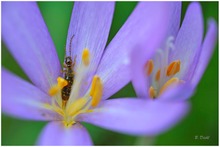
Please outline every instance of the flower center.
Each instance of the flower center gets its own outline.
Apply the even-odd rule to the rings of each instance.
[[[173,42],[174,38],[172,36],[167,39],[167,41],[166,46],[164,50],[159,49],[154,58],[147,61],[144,67],[144,70],[147,77],[149,77],[149,79],[150,85],[148,89],[148,93],[151,98],[155,98],[161,95],[168,87],[173,86],[174,86],[183,82],[183,81],[179,79],[179,75],[178,74],[181,70],[181,60],[169,61],[169,52],[173,50],[174,49],[174,45]]]
[[[51,97],[52,95],[51,104],[44,104],[44,107],[57,113],[61,116],[64,126],[69,127],[76,123],[76,118],[79,114],[92,112],[94,108],[98,105],[100,101],[102,96],[103,88],[102,82],[99,76],[97,75],[93,76],[92,82],[90,86],[88,91],[82,96],[79,96],[79,94],[80,88],[84,85],[83,80],[88,72],[89,68],[88,67],[90,63],[90,53],[88,49],[84,49],[82,53],[82,62],[77,68],[76,72],[74,72],[74,80],[73,85],[68,85],[68,76],[65,76],[65,78],[59,77],[57,79],[57,84],[52,86],[48,92]],[[70,89],[70,93],[66,93],[64,94],[69,95],[68,99],[64,99],[62,94],[66,87],[66,86],[70,86],[71,90]],[[73,70],[72,68],[71,71]]]

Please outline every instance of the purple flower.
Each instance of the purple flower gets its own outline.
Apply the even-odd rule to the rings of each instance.
[[[217,31],[217,27],[216,22],[212,19],[209,20],[208,25],[208,30],[203,41],[203,19],[201,7],[199,3],[195,2],[190,4],[187,10],[181,27],[179,27],[180,23],[181,11],[181,6],[179,3],[172,8],[175,13],[171,19],[169,25],[165,27],[167,27],[167,33],[165,33],[164,38],[159,46],[157,46],[158,49],[148,47],[147,43],[139,46],[140,47],[138,52],[134,52],[132,59],[133,61],[132,69],[133,73],[133,77],[132,81],[138,96],[141,97],[146,98],[149,100],[153,99],[159,103],[169,101],[179,101],[187,99],[192,95],[206,68],[213,52],[216,43]],[[140,58],[136,58],[137,55]]]
[[[114,38],[104,51],[113,15],[114,7],[114,3],[98,2],[75,2],[68,33],[66,49],[66,56],[70,56],[72,60],[71,68],[72,72],[63,71],[69,78],[74,75],[74,79],[71,92],[68,101],[62,96],[63,88],[69,84],[63,77],[60,72],[61,68],[55,48],[46,26],[39,10],[35,2],[2,2],[2,36],[5,43],[12,54],[29,78],[32,83],[23,80],[5,69],[2,69],[2,109],[3,113],[19,118],[26,119],[46,121],[50,121],[42,132],[38,141],[38,145],[91,145],[92,142],[87,131],[79,122],[87,122],[108,129],[124,133],[135,135],[152,135],[160,133],[176,122],[185,112],[187,105],[183,103],[167,103],[163,104],[146,101],[142,99],[126,98],[121,98],[110,100],[105,100],[108,98],[128,83],[131,79],[129,66],[131,62],[129,56],[133,48],[139,43],[145,40],[145,36],[148,36],[148,44],[155,46],[158,44],[166,30],[166,27],[160,27],[161,23],[168,24],[168,20],[172,18],[166,14],[171,12],[171,5],[164,3],[140,3]]]

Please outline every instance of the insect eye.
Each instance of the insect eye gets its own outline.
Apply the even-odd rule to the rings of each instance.
[[[71,57],[67,57],[65,61],[66,64],[72,64],[72,62]]]

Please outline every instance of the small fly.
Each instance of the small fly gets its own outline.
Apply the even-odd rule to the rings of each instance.
[[[64,78],[68,83],[65,87],[64,86],[61,92],[61,95],[62,99],[63,107],[65,107],[68,100],[70,96],[71,90],[74,80],[74,70],[73,70],[75,63],[76,58],[75,56],[74,61],[72,60],[71,53],[72,40],[74,37],[74,35],[73,35],[70,40],[69,51],[69,56],[66,56],[64,60],[63,68]]]

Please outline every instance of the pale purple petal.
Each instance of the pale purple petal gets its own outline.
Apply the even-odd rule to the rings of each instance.
[[[45,92],[49,89],[50,85],[56,82],[56,79],[60,73],[60,65],[56,51],[53,43],[47,28],[37,5],[35,2],[2,2],[2,34],[3,40],[7,47],[29,78],[33,83]]]
[[[68,128],[67,128],[62,124],[63,123],[58,121],[56,122],[52,122],[48,123],[46,127],[45,127],[40,135],[37,145],[43,145],[52,146],[50,145],[57,146],[68,146],[87,145],[92,145],[92,141],[87,131],[81,124],[77,123],[72,126]]]
[[[167,11],[169,7],[168,3],[150,2],[140,2],[137,6],[134,11],[119,31],[111,42],[107,48],[105,53],[98,68],[97,74],[100,76],[104,84],[104,88],[103,99],[105,99],[109,97],[120,89],[124,86],[131,80],[130,69],[130,55],[132,50],[135,50],[138,44],[145,44],[147,49],[152,49],[156,48],[161,43],[159,43],[164,36],[166,29],[165,27],[161,27],[161,23],[163,23],[163,26],[166,26],[167,22]]]
[[[168,101],[180,101],[188,99],[193,95],[195,90],[193,86],[188,82],[187,83],[178,85],[179,86],[172,86],[168,87],[166,91],[163,92],[165,93],[160,94],[162,95],[157,98],[159,100],[165,101],[163,100]]]
[[[211,19],[209,22],[208,26],[208,30],[202,46],[201,54],[199,58],[198,63],[195,70],[191,83],[196,87],[196,86],[200,80],[207,66],[212,55],[213,54],[216,43],[217,35],[217,25],[215,21],[216,20]]]
[[[181,17],[181,6],[182,6],[180,1],[178,2],[169,2],[170,4],[170,10],[169,8],[170,14],[168,27],[168,31],[167,35],[169,36],[171,35],[175,37],[177,34],[179,30]]]
[[[175,60],[179,60],[181,61],[181,65],[180,78],[186,81],[186,80],[190,80],[192,76],[194,70],[200,53],[200,47],[202,42],[203,32],[203,19],[201,7],[199,3],[195,2],[194,2],[189,5],[186,14],[179,32],[176,38],[175,45],[175,49],[171,52],[169,60],[169,62],[171,62]]]
[[[152,54],[147,50],[143,48],[139,48],[138,51],[133,51],[132,55],[131,56],[132,63],[131,64],[132,83],[136,93],[137,97],[142,98],[148,98],[148,94],[149,80],[146,74],[146,72],[144,68],[146,61],[149,60],[151,58]],[[147,55],[146,56],[146,51],[149,54]],[[148,59],[147,58],[148,56]]]
[[[9,72],[4,69],[2,69],[2,112],[8,115],[19,118],[23,119],[40,120],[54,120],[58,119],[58,116],[54,113],[44,108],[43,105],[45,103],[49,103],[50,97],[42,91],[36,87],[29,83],[23,80]]]
[[[77,66],[81,64],[81,59],[82,51],[86,48],[90,49],[89,50],[91,55],[91,59],[89,67],[88,67],[90,72],[88,74],[86,79],[84,79],[86,84],[87,83],[91,83],[91,79],[95,72],[100,60],[104,50],[107,41],[110,28],[112,21],[114,9],[114,2],[75,2],[71,18],[71,22],[70,22],[66,46],[66,56],[70,55],[69,51],[71,38],[74,36],[72,40],[71,50],[72,58],[74,59],[76,55],[76,62],[75,69],[77,69]],[[88,89],[84,88],[84,93],[86,89],[87,90]]]
[[[123,98],[119,99],[115,99],[103,101],[98,108],[96,108],[93,112],[85,114],[81,114],[78,119],[81,121],[83,121],[111,130],[123,133],[134,135],[156,135],[165,131],[180,121],[181,118],[186,115],[189,107],[188,103],[184,102],[162,102],[154,100],[149,100],[130,98]]]

